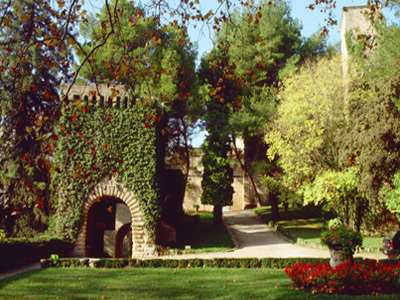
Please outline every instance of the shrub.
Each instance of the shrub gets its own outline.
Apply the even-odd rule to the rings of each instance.
[[[37,261],[43,258],[47,258],[56,253],[62,255],[69,252],[72,248],[72,244],[53,237],[39,236],[31,239],[21,238],[12,238],[0,241],[0,251],[1,257],[0,266],[0,270],[5,270]]]
[[[308,291],[335,294],[366,294],[389,293],[399,292],[400,286],[399,278],[400,272],[400,261],[394,262],[389,261],[385,262],[379,262],[371,260],[357,263],[346,262],[333,269],[327,262],[321,262],[316,264],[300,262],[293,263],[291,267],[286,267],[285,272],[290,277],[293,282],[294,287]]]

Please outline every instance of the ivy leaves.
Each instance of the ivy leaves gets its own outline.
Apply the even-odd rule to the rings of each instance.
[[[145,223],[150,235],[155,235],[155,226],[160,216],[158,181],[158,167],[162,152],[156,147],[163,147],[160,141],[158,125],[161,119],[156,118],[151,127],[142,126],[149,116],[157,116],[157,108],[132,106],[126,109],[89,107],[87,112],[82,112],[81,108],[74,105],[64,110],[63,118],[57,128],[58,141],[54,157],[56,167],[60,171],[53,174],[52,182],[57,185],[54,196],[57,203],[57,211],[55,216],[58,232],[73,240],[79,230],[83,220],[83,206],[90,193],[102,178],[109,176],[113,176],[127,188],[133,191],[145,216]],[[80,216],[71,220],[66,219],[68,215]],[[66,210],[71,212],[66,214]]]

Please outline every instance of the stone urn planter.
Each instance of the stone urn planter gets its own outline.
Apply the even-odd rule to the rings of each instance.
[[[329,262],[331,267],[334,268],[349,260],[349,258],[351,262],[353,258],[352,255],[349,255],[344,252],[341,244],[330,244],[328,246],[330,254],[330,260]]]
[[[335,268],[344,262],[350,260],[351,265],[354,261],[353,258],[353,254],[357,248],[362,246],[362,236],[360,232],[355,231],[348,226],[343,225],[338,219],[333,219],[328,222],[328,229],[322,232],[321,237],[321,244],[328,246],[330,253],[330,267]]]

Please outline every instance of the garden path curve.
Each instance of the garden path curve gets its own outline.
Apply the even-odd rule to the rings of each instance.
[[[293,243],[286,238],[276,232],[256,216],[252,210],[244,210],[242,211],[227,211],[223,213],[224,222],[227,228],[236,244],[236,248],[229,251],[210,253],[204,253],[177,255],[173,258],[249,258],[262,258],[266,257],[277,258],[301,257],[306,258],[329,258],[329,251],[327,250],[305,247]],[[385,259],[386,257],[381,253],[359,253],[354,256],[376,259]]]

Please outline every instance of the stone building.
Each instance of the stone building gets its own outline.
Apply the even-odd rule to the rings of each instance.
[[[196,148],[191,150],[190,162],[191,168],[189,174],[183,205],[184,210],[194,210],[194,205],[198,205],[201,210],[212,211],[214,206],[201,204],[201,199],[202,189],[201,185],[202,177],[202,162],[203,153],[201,148]],[[242,210],[248,205],[253,205],[256,203],[254,194],[248,179],[238,165],[235,159],[231,153],[229,156],[231,158],[234,178],[233,185],[234,193],[232,197],[233,205],[224,207],[224,210]],[[268,204],[268,193],[262,186],[259,181],[257,175],[253,175],[253,180],[255,181],[262,204]],[[243,151],[244,143],[238,139],[236,143],[239,151]]]
[[[341,48],[343,68],[343,75],[345,79],[348,72],[348,62],[349,56],[347,47],[346,42],[346,33],[350,31],[356,32],[358,29],[360,33],[371,36],[375,35],[375,30],[369,16],[371,14],[371,10],[366,6],[351,6],[347,7],[342,7],[342,14],[339,29],[340,34],[341,38]],[[375,13],[380,13],[380,10]]]

